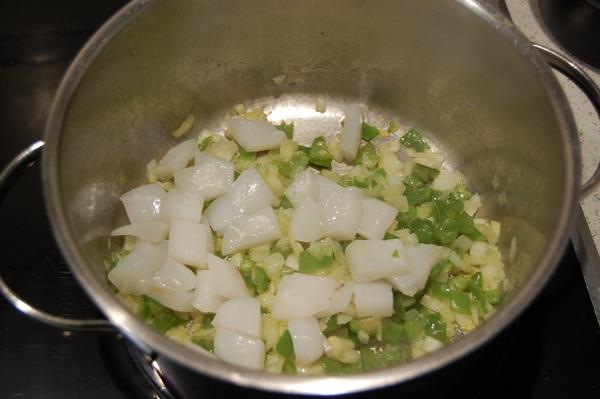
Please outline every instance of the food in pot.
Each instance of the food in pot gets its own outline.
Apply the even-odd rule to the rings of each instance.
[[[203,130],[198,139],[184,140],[148,166],[148,182],[121,196],[130,224],[114,229],[112,236],[125,236],[124,243],[110,252],[107,276],[119,295],[141,318],[168,337],[234,365],[280,373],[342,374],[366,371],[414,359],[436,350],[482,323],[501,301],[506,281],[503,262],[496,244],[501,230],[498,222],[475,217],[482,199],[468,191],[460,173],[444,168],[444,158],[413,128],[398,136],[396,121],[383,128],[376,127],[364,119],[359,104],[347,105],[339,134],[316,137],[309,147],[294,142],[294,121],[272,124],[260,110],[245,111],[245,107],[236,107],[237,115],[226,121],[225,135]]]

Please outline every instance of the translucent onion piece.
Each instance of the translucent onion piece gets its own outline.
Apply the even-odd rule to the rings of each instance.
[[[163,242],[157,245],[141,240],[137,240],[136,244],[131,252],[118,262],[117,266],[108,273],[108,280],[117,287],[119,291],[124,294],[143,295],[147,293],[148,285],[157,271],[164,263],[167,256],[168,242]]]
[[[216,294],[213,287],[212,279],[210,270],[199,270],[197,273],[197,277],[195,291],[195,295],[192,304],[193,307],[205,313],[215,313],[219,307],[227,299]]]
[[[152,285],[149,285],[147,295],[168,308],[180,312],[190,312],[194,310],[191,304],[194,297],[194,292],[190,291],[186,292],[176,291],[166,289]]]
[[[334,290],[331,296],[330,301],[326,309],[317,313],[315,316],[320,318],[329,316],[337,314],[342,312],[347,309],[351,302],[353,297],[354,287],[353,281],[344,283]]]
[[[147,222],[156,221],[159,217],[161,201],[165,193],[161,183],[152,183],[154,184],[144,185],[131,190],[120,197],[121,200],[126,210],[130,223]]]
[[[364,198],[362,202],[362,215],[358,230],[358,233],[365,238],[373,240],[380,240],[384,238],[386,231],[395,219],[398,213],[397,209],[381,200],[374,198]]]
[[[409,269],[408,273],[391,277],[387,279],[395,289],[408,296],[414,296],[420,290],[425,287],[427,280],[432,268],[442,259],[442,247],[429,244],[418,244],[416,245],[408,245],[404,248]]]
[[[264,342],[259,339],[249,337],[224,328],[217,328],[214,340],[214,352],[216,356],[224,362],[243,367],[256,370],[261,370],[264,368],[265,356],[265,349]]]
[[[314,317],[291,320],[288,323],[288,329],[292,338],[292,340],[296,362],[300,365],[306,365],[310,364],[318,359],[322,356],[324,349],[324,338],[320,331],[318,322]]]
[[[320,218],[322,210],[321,206],[316,202],[310,199],[306,199],[296,206],[290,223],[289,232],[289,236],[296,241],[305,242],[309,242],[316,241],[322,238],[323,232],[321,225]]]
[[[196,276],[194,272],[181,263],[168,256],[164,264],[157,272],[152,280],[152,284],[158,287],[174,291],[179,291],[183,292],[193,290],[196,284]]]
[[[296,207],[306,200],[318,201],[319,187],[317,176],[309,170],[304,171],[296,174],[293,180],[285,191],[285,195],[293,206]]]
[[[206,268],[206,258],[212,238],[212,234],[209,226],[184,220],[172,220],[169,233],[169,255],[180,262],[187,265],[202,268]]]
[[[257,338],[261,338],[261,324],[262,318],[259,299],[247,297],[245,298],[235,298],[221,304],[212,322],[213,326],[217,328],[224,328],[250,337]]]
[[[409,266],[405,252],[405,247],[400,239],[394,239],[392,240],[356,240],[348,245],[345,252],[349,270],[354,281],[361,282],[366,282],[397,275],[404,274],[409,272]]]
[[[363,197],[360,189],[352,187],[339,191],[333,192],[326,200],[321,213],[321,225],[323,230],[323,234],[337,240],[353,240],[358,230],[362,215],[362,201]]]
[[[360,317],[368,317],[372,316],[383,317],[390,317],[393,313],[393,297],[392,288],[389,283],[379,282],[373,282],[369,283],[354,283],[354,302],[357,314]]]
[[[224,168],[222,164],[218,162],[209,162],[179,170],[175,174],[175,187],[187,191],[196,196],[208,201],[213,199],[227,192],[231,186],[233,181],[233,166],[230,168]],[[229,162],[224,160],[222,162]]]
[[[188,192],[181,189],[174,188],[165,194],[161,203],[160,219],[166,222],[168,222],[174,219],[186,220],[197,223],[201,222],[203,203],[203,198],[201,197],[195,196]]]
[[[127,235],[136,237],[149,242],[158,242],[167,238],[169,228],[168,224],[160,222],[140,222],[120,227],[111,232],[111,236],[122,236]]]
[[[361,139],[362,110],[359,104],[350,104],[345,109],[345,116],[342,130],[340,146],[345,159],[353,162],[357,154]]]
[[[298,273],[287,275],[282,278],[275,298],[272,307],[272,314],[275,319],[282,320],[289,320],[301,318],[310,317],[323,310],[329,306],[333,292],[339,286],[338,282],[330,278]]]
[[[194,156],[197,150],[196,141],[194,138],[183,142],[170,149],[164,157],[160,161],[158,165],[153,172],[154,174],[159,180],[166,181],[172,178],[175,172],[186,167],[188,163]]]
[[[227,134],[235,140],[244,150],[252,152],[278,148],[285,137],[285,135],[282,131],[278,130],[271,124],[267,121],[261,120],[252,120],[236,118],[232,119],[226,121],[227,130]]]
[[[211,279],[214,291],[216,294],[230,299],[249,296],[245,284],[241,275],[237,268],[231,263],[211,254],[207,255],[208,266],[211,273]]]
[[[276,214],[271,207],[268,206],[258,211],[253,213],[247,217],[235,222],[227,227],[224,233],[222,247],[222,254],[227,255],[277,240],[282,237]]]

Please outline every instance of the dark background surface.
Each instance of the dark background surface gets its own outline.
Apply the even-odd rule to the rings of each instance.
[[[451,374],[446,370],[419,381],[419,385],[429,387],[428,397],[502,397],[529,398],[600,397],[600,329],[595,319],[576,258],[570,247],[553,278],[536,302],[504,334],[475,355],[475,366],[453,365]],[[124,1],[29,1],[0,1],[0,165],[4,165],[23,148],[42,136],[45,119],[61,77],[73,56],[98,26],[122,5]],[[0,398],[152,398],[149,387],[133,364],[122,341],[109,333],[71,333],[44,326],[17,313],[0,299]],[[55,246],[44,208],[38,167],[20,179],[2,204],[0,211],[0,247],[2,275],[21,296],[47,311],[74,317],[98,317],[98,313],[74,280]],[[204,397],[220,396],[229,391],[219,384],[211,383]],[[394,395],[393,389],[371,395],[377,397]]]

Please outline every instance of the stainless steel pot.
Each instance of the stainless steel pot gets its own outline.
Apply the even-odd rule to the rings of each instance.
[[[239,385],[289,393],[336,394],[376,388],[406,381],[457,360],[492,338],[531,302],[552,273],[566,246],[579,193],[579,148],[575,126],[563,95],[546,62],[571,75],[585,89],[600,111],[599,91],[580,69],[555,53],[530,44],[497,10],[471,0],[438,0],[318,1],[264,0],[255,2],[203,0],[153,1],[141,0],[130,3],[98,31],[76,58],[60,86],[47,125],[42,166],[46,203],[59,246],[79,282],[109,320],[70,321],[38,311],[17,298],[1,280],[0,290],[20,310],[37,319],[65,328],[116,328],[152,359],[160,356],[189,369]],[[108,285],[103,260],[106,253],[106,236],[123,217],[118,196],[143,181],[146,163],[174,144],[167,133],[192,111],[197,119],[196,129],[219,126],[223,115],[237,103],[271,104],[272,115],[296,120],[301,137],[338,126],[340,103],[356,100],[369,105],[371,120],[397,116],[404,124],[418,126],[447,155],[450,163],[465,174],[473,188],[485,197],[484,212],[504,224],[500,246],[505,254],[513,236],[517,242],[516,257],[507,270],[512,286],[504,306],[479,328],[446,347],[423,358],[382,370],[346,377],[302,377],[268,374],[234,367],[203,356],[156,333],[119,302]],[[0,176],[2,188],[40,153],[42,143],[37,143],[18,156]],[[328,111],[323,115],[314,112],[314,100],[319,97],[327,97]],[[271,78],[285,73],[285,82],[277,85]],[[597,171],[587,189],[599,180]]]

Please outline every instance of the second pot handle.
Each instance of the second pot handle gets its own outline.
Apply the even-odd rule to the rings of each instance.
[[[533,44],[533,47],[537,49],[552,68],[562,73],[578,86],[587,97],[592,104],[600,119],[600,90],[587,73],[576,64],[559,53],[549,48],[539,44]],[[589,194],[600,182],[600,164],[599,162],[593,174],[581,187],[581,192],[582,196]]]
[[[52,315],[32,306],[18,296],[6,283],[0,275],[0,294],[5,297],[14,308],[29,317],[48,325],[59,328],[68,330],[89,331],[114,331],[115,327],[107,320],[97,319],[73,319]],[[0,173],[0,203],[2,202],[11,186],[22,173],[30,167],[36,164],[39,159],[44,143],[41,141],[37,141],[18,154]]]

